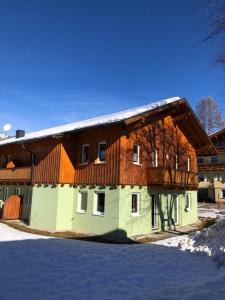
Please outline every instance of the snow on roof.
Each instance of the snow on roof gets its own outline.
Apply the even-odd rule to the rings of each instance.
[[[66,132],[69,132],[102,125],[121,122],[122,121],[138,115],[145,112],[152,110],[158,107],[166,105],[177,101],[182,99],[178,97],[174,97],[151,103],[147,105],[119,112],[90,119],[76,122],[63,125],[42,130],[37,131],[29,133],[26,133],[24,137],[18,138],[13,137],[0,141],[0,146],[3,145],[21,142],[31,140],[39,139],[62,134]]]

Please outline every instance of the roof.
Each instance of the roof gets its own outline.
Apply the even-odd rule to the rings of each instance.
[[[210,138],[212,138],[221,134],[225,132],[225,128],[223,128],[209,135]]]
[[[60,135],[67,132],[76,131],[97,126],[110,124],[117,123],[124,121],[130,118],[155,109],[159,107],[162,107],[174,102],[181,100],[181,97],[174,97],[172,98],[165,99],[155,102],[151,103],[147,105],[115,113],[94,118],[67,124],[60,126],[50,128],[29,133],[26,133],[24,137],[20,138],[16,138],[14,137],[10,138],[0,141],[0,146],[4,145],[40,139],[46,138],[48,137]]]

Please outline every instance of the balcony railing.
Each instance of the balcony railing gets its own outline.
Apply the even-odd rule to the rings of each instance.
[[[178,170],[165,168],[161,167],[152,167],[147,169],[147,173],[148,183],[149,186],[162,186],[170,188],[176,188],[193,189],[197,189],[198,185],[198,174],[193,172],[183,172]]]
[[[0,182],[30,182],[31,180],[31,167],[21,167],[17,168],[13,168],[7,169],[8,168],[0,169]]]
[[[225,162],[221,163],[213,164],[210,163],[200,164],[198,166],[198,170],[199,172],[206,171],[225,171]]]

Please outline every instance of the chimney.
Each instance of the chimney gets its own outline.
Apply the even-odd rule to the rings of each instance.
[[[25,136],[25,130],[16,130],[16,136],[15,137],[16,139],[21,138]]]

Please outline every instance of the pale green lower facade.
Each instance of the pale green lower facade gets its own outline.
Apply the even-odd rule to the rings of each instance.
[[[197,191],[180,191],[174,192],[170,190],[150,189],[143,187],[120,186],[112,187],[111,186],[103,187],[99,186],[94,188],[89,186],[83,187],[75,187],[68,185],[36,185],[32,187],[26,186],[0,186],[0,203],[4,198],[4,190],[8,187],[8,195],[15,194],[16,188],[20,187],[20,193],[23,197],[23,203],[22,216],[25,220],[29,219],[29,223],[31,227],[44,230],[55,231],[73,231],[86,233],[96,235],[107,235],[113,238],[120,239],[137,235],[146,234],[156,231],[166,230],[171,222],[171,218],[176,223],[176,227],[183,226],[197,222]],[[96,198],[99,193],[104,193],[104,211],[101,215],[96,213]],[[86,209],[81,211],[79,206],[81,193],[86,193],[87,196]],[[132,214],[132,194],[137,194],[138,212]],[[32,189],[32,200],[30,204],[27,199],[29,189]],[[151,199],[155,198],[155,202]]]

